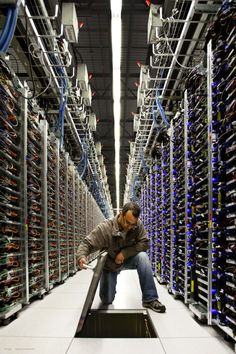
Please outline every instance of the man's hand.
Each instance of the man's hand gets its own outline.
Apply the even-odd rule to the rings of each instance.
[[[119,265],[123,264],[125,258],[124,257],[122,253],[123,252],[119,252],[116,256],[115,261],[116,264],[121,264]]]
[[[85,268],[84,268],[84,264],[87,264],[87,262],[85,258],[81,258],[79,261],[79,268],[82,269],[87,269]]]

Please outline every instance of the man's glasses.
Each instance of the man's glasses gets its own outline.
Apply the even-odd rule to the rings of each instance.
[[[126,225],[131,228],[135,228],[137,225],[137,223],[132,223],[125,218],[125,216],[123,216],[123,220]]]

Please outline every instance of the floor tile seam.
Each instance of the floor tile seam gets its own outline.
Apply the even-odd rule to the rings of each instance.
[[[33,307],[35,308],[30,308],[26,310],[28,315],[29,315],[30,310],[31,311],[35,311],[42,310],[42,308],[37,308]],[[56,308],[56,309],[61,311],[70,310],[75,310],[75,308]],[[81,309],[83,306],[83,304],[81,304]]]
[[[43,307],[31,309],[34,310],[75,310],[82,309],[83,305],[82,304],[79,308],[77,307],[69,307],[65,308],[57,307]]]
[[[87,291],[83,291],[79,290],[80,291],[58,291],[57,293],[53,293],[52,295],[65,294],[82,294],[87,293]]]
[[[68,336],[62,336],[58,337],[52,336],[53,337],[43,336],[29,336],[25,335],[23,336],[17,335],[19,336],[13,335],[4,334],[4,336],[0,334],[0,337],[13,338],[26,338],[45,339],[56,339],[60,338],[65,339],[70,339],[68,338],[74,339],[74,337],[72,336],[66,337]],[[160,339],[158,340],[165,339],[209,339],[209,338],[209,337],[201,336],[181,337],[166,337],[160,336],[158,333],[158,337],[155,339]],[[221,339],[221,337],[217,337],[213,336],[215,337],[211,337],[210,338],[214,339]],[[96,338],[99,339],[105,339],[103,338]],[[113,338],[106,338],[109,339],[115,339]],[[135,338],[129,338],[132,339],[137,339]],[[223,339],[222,342],[224,342]],[[145,337],[144,339],[146,340]],[[91,337],[90,339],[92,339]],[[141,337],[140,339],[142,339]]]
[[[0,337],[9,338],[19,338],[36,339],[54,339],[58,340],[58,338],[61,339],[74,339],[74,336],[67,336],[69,337],[65,336],[56,337],[54,336],[50,337],[46,336],[37,336],[21,335],[23,336],[17,335],[19,336],[13,335],[8,335],[4,334],[4,336],[0,334]]]
[[[219,339],[222,337],[218,336],[210,336],[212,335],[208,336],[182,336],[184,337],[180,336],[176,337],[172,336],[163,336],[159,335],[159,338],[164,339],[211,339],[209,338],[215,339],[215,338]]]

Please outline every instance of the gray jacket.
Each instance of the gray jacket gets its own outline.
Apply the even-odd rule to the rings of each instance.
[[[90,234],[86,236],[79,246],[77,252],[78,258],[78,262],[82,257],[86,258],[90,254],[98,250],[102,250],[106,249],[108,253],[104,269],[111,271],[116,271],[123,266],[115,264],[115,258],[117,254],[121,251],[125,258],[126,259],[148,249],[148,241],[147,234],[141,221],[139,219],[137,225],[134,229],[128,231],[126,234],[119,230],[119,228],[117,220],[118,216],[114,217],[114,218],[106,220],[98,225]]]

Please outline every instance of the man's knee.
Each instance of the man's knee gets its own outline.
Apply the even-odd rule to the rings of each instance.
[[[149,260],[148,256],[146,252],[139,252],[137,255],[138,261],[143,263],[145,262],[149,262]]]

